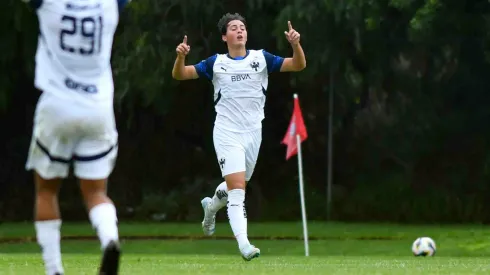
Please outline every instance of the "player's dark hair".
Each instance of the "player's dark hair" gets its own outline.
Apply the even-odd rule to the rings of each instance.
[[[224,35],[225,35],[227,31],[228,23],[234,20],[238,20],[242,22],[246,27],[246,21],[244,17],[237,13],[232,14],[228,13],[226,13],[226,14],[222,16],[217,25],[219,30],[223,36]]]

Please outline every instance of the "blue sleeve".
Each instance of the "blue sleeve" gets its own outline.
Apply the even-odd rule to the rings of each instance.
[[[126,5],[130,2],[132,1],[130,0],[117,0],[118,6],[120,11],[123,10]]]
[[[194,66],[196,70],[196,71],[200,78],[204,77],[210,80],[214,79],[213,78],[213,67],[217,57],[217,55],[214,55],[210,57],[204,60],[203,60],[195,65]]]
[[[263,54],[265,58],[267,66],[268,73],[279,72],[284,61],[284,58],[272,54],[264,50],[263,49]]]

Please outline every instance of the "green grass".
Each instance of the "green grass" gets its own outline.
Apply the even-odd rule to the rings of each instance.
[[[234,274],[282,274],[418,274],[490,274],[490,229],[482,225],[466,226],[406,226],[390,224],[365,224],[317,223],[309,222],[310,237],[315,240],[310,241],[310,257],[305,257],[302,239],[275,240],[274,238],[302,238],[301,223],[273,223],[249,224],[249,234],[252,242],[262,250],[261,257],[250,262],[244,262],[240,257],[234,240],[215,240],[202,237],[200,224],[120,224],[120,231],[124,252],[121,264],[121,274]],[[34,231],[32,224],[0,224],[0,274],[43,274],[43,267],[38,247],[34,241]],[[99,243],[95,240],[64,240],[62,244],[63,260],[67,274],[95,274],[99,263],[100,256]],[[420,236],[429,236],[435,239],[438,246],[437,256],[425,258],[412,257],[410,248],[414,239]],[[74,224],[63,224],[63,236],[93,236],[94,232],[87,223]],[[124,238],[131,236],[158,236],[165,237],[180,236],[182,239],[148,240],[133,240]],[[228,237],[232,234],[227,223],[218,224],[216,235],[220,237]],[[16,237],[16,242],[9,243],[4,241]]]
[[[490,237],[490,227],[483,225],[427,225],[423,226],[415,225],[380,224],[335,223],[313,222],[308,222],[309,237],[324,239],[414,239],[423,234],[435,238],[467,239],[472,238],[478,239]],[[119,228],[121,236],[178,236],[192,238],[202,238],[200,223],[121,223]],[[270,223],[249,223],[248,229],[250,237],[266,237],[273,238],[294,237],[299,238],[303,236],[301,222],[291,223],[272,222]],[[27,221],[26,223],[6,223],[0,224],[0,239],[31,237],[35,236],[33,224]],[[63,236],[93,236],[94,233],[88,222],[83,223],[66,223],[62,225]],[[229,223],[217,223],[216,237],[231,237],[231,232]]]

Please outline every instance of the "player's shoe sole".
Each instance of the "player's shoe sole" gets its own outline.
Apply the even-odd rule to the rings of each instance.
[[[99,272],[99,275],[117,275],[118,273],[119,266],[119,262],[121,251],[119,243],[115,241],[111,241],[105,249],[104,252]]]
[[[257,258],[260,256],[260,249],[259,249],[252,245],[251,245],[245,250],[250,250],[245,252],[244,251],[243,249],[241,252],[243,260],[247,261],[251,261],[252,259]]]
[[[209,204],[211,203],[212,199],[208,197],[205,198],[200,201],[204,212],[204,218],[202,222],[202,227],[204,235],[209,236],[213,235],[215,231],[215,215],[212,214],[208,209]]]

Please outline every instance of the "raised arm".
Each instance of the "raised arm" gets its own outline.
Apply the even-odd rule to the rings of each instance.
[[[177,80],[182,80],[197,79],[199,76],[196,70],[195,66],[191,65],[185,66],[185,60],[186,56],[190,51],[190,47],[187,43],[187,36],[184,36],[183,42],[178,45],[176,49],[177,55],[172,72],[172,77]]]
[[[300,44],[300,34],[292,28],[291,22],[288,20],[288,25],[289,31],[285,31],[285,35],[291,46],[293,50],[293,57],[285,58],[280,69],[281,72],[299,71],[303,70],[306,66],[306,61],[304,52]]]

